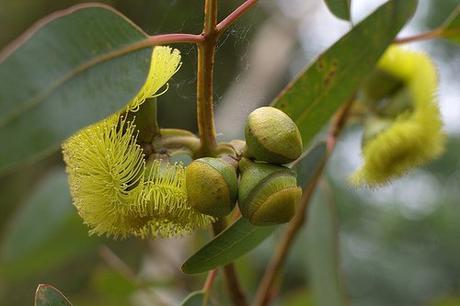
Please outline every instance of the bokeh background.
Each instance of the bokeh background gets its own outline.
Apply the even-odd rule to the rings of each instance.
[[[422,50],[430,54],[439,68],[440,86],[438,95],[446,130],[449,136],[447,152],[438,160],[379,190],[356,190],[346,185],[347,176],[361,163],[360,150],[360,127],[350,127],[341,139],[314,200],[332,206],[337,230],[337,246],[330,249],[338,262],[343,292],[348,305],[365,306],[443,306],[460,305],[460,84],[458,77],[460,70],[460,46],[443,40],[411,43],[408,48]],[[56,153],[37,163],[23,166],[7,176],[0,177],[0,305],[31,305],[37,283],[49,283],[58,287],[77,305],[177,305],[188,293],[201,287],[206,275],[186,276],[179,271],[181,263],[211,236],[205,232],[181,239],[146,241],[133,240],[113,241],[89,236],[71,203],[60,153]],[[244,120],[248,113],[258,106],[270,103],[278,91],[308,63],[350,29],[350,25],[337,19],[329,13],[322,0],[261,0],[259,5],[245,16],[223,36],[218,48],[215,71],[216,120],[219,140],[241,138]],[[293,306],[310,305],[327,306],[328,280],[312,261],[321,245],[321,237],[310,233],[308,225],[299,237],[288,262],[278,305]],[[202,0],[103,1],[122,12],[149,33],[184,32],[199,33],[202,25]],[[195,109],[196,51],[191,45],[178,45],[183,57],[183,67],[171,82],[170,90],[159,99],[160,124],[164,127],[177,127],[196,130]],[[59,0],[0,0],[0,48],[7,44],[39,18],[49,13],[83,1]],[[401,33],[401,37],[429,30],[441,24],[460,1],[456,0],[420,0],[416,16]],[[245,291],[250,295],[254,293],[263,270],[282,231],[278,231],[274,236],[237,263]],[[352,0],[352,22],[358,22],[384,1],[378,0]],[[226,305],[222,280],[218,277],[213,297],[217,305]],[[220,1],[220,17],[224,16],[242,1],[226,0]]]

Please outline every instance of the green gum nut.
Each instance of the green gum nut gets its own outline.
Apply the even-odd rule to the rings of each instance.
[[[221,158],[215,158],[207,157],[194,160],[186,169],[186,185],[189,203],[196,210],[204,214],[216,217],[222,217],[230,213],[235,206],[238,190],[238,181],[235,167]]]
[[[238,205],[243,216],[249,219],[252,224],[261,226],[279,224],[285,223],[291,220],[295,213],[297,204],[301,198],[302,190],[297,186],[296,173],[290,169],[286,167],[263,163],[254,163],[244,157],[239,164],[239,168],[242,173],[238,193]]]
[[[280,110],[273,107],[262,107],[253,111],[248,117],[245,129],[245,135],[247,146],[246,156],[256,160],[276,164],[285,164],[294,161],[302,154],[303,148],[301,136],[297,126],[289,116]]]

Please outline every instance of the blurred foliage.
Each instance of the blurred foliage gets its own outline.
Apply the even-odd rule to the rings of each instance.
[[[314,306],[313,299],[312,301],[311,294],[306,290],[300,290],[297,292],[293,292],[289,295],[285,297],[284,297],[282,306]]]
[[[445,0],[441,1],[435,0],[428,0],[429,4],[429,7],[427,11],[428,15],[425,21],[427,29],[435,28],[443,24],[450,15],[453,10],[459,5],[459,0]]]
[[[26,260],[16,271],[12,264],[9,273],[0,273],[0,305],[31,305],[37,283],[50,283],[61,289],[75,305],[87,306],[106,305],[148,305],[139,293],[144,293],[151,302],[159,296],[173,297],[173,303],[179,304],[188,293],[201,288],[205,275],[198,277],[183,276],[178,269],[181,262],[209,237],[206,233],[199,233],[192,242],[195,246],[187,249],[188,254],[182,254],[181,247],[168,254],[162,247],[154,248],[146,243],[133,240],[113,241],[80,235],[85,230],[67,199],[67,207],[55,207],[60,218],[48,219],[41,208],[51,204],[45,199],[32,203],[35,194],[44,188],[44,180],[52,175],[49,170],[55,168],[63,170],[59,154],[35,164],[25,165],[13,173],[0,178],[0,236],[3,249],[6,243],[24,244],[23,249],[8,257],[15,260]],[[427,211],[421,211],[399,202],[374,203],[375,198],[351,189],[338,179],[334,169],[329,168],[328,180],[337,209],[340,232],[339,251],[345,289],[351,305],[358,306],[443,306],[460,305],[460,246],[459,242],[460,224],[459,188],[460,182],[460,138],[451,137],[446,154],[422,170],[436,183],[434,196]],[[150,33],[186,31],[198,33],[202,25],[201,0],[183,0],[159,1],[147,0],[125,1],[102,1],[114,6]],[[269,13],[257,8],[242,18],[224,37],[219,47],[216,60],[216,99],[218,104],[227,87],[245,65],[247,49],[256,30]],[[195,106],[195,50],[189,46],[180,46],[184,61],[181,71],[171,83],[170,91],[159,99],[160,122],[163,127],[180,127],[195,130],[194,110]],[[0,0],[0,48],[5,45],[39,18],[55,10],[64,8],[81,1],[57,0]],[[306,255],[308,233],[304,232],[298,239],[287,266],[282,286],[283,296],[275,305],[290,306],[313,306]],[[254,293],[258,281],[280,235],[279,232],[237,263],[243,286],[250,295]],[[440,25],[458,3],[458,0],[425,0],[428,5],[427,14],[421,20],[426,30]],[[134,273],[135,277],[148,282],[148,288],[141,288],[99,255],[100,244],[107,245]],[[48,226],[63,226],[37,258],[25,253],[35,244],[29,244],[30,239],[43,235]],[[448,62],[458,57],[458,46],[438,40],[435,47]],[[215,302],[224,290],[222,279],[218,275],[211,298]],[[235,0],[221,1],[223,16],[242,1]],[[61,246],[71,251],[61,260],[54,260],[55,248]],[[20,225],[19,233],[26,231],[25,239],[7,237]],[[162,261],[147,265],[146,253]],[[23,273],[25,267],[35,267],[28,274]],[[155,276],[162,280],[170,278],[174,281],[157,282]],[[57,187],[56,194],[64,191],[61,187]],[[8,252],[15,250],[8,247]]]
[[[35,306],[47,306],[51,305],[56,306],[71,306],[70,302],[67,299],[59,290],[54,287],[49,285],[40,284],[37,289],[35,299]]]
[[[70,196],[67,185],[67,178],[62,168],[57,168],[47,175],[23,206],[15,212],[5,233],[0,250],[0,270],[2,275],[10,279],[23,279],[47,270],[51,266],[61,264],[85,251],[90,246],[95,243],[95,239],[88,238],[86,229],[72,207]],[[68,243],[69,239],[73,243]]]

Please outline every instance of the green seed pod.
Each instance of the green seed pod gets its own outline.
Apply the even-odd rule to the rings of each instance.
[[[247,146],[247,150],[246,155],[257,160],[275,164],[283,164],[291,162],[297,159],[301,154],[303,150],[301,135],[296,125],[290,117],[280,110],[273,107],[262,107],[253,111],[248,117],[245,131],[245,135]]]
[[[216,217],[221,217],[230,213],[235,206],[238,189],[238,181],[235,167],[228,162],[221,158],[215,158],[207,157],[194,160],[186,169],[186,182],[187,192],[190,204],[194,209],[204,214]]]
[[[294,216],[297,202],[299,201],[302,193],[301,188],[297,187],[296,173],[290,169],[285,167],[263,163],[254,163],[244,157],[239,164],[239,168],[242,173],[238,193],[238,201],[241,213],[244,217],[248,218],[250,222],[256,225],[269,225],[285,223],[289,221]]]

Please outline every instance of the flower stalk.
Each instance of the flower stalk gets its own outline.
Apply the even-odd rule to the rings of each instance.
[[[197,111],[198,131],[201,142],[201,156],[213,156],[217,144],[214,120],[213,97],[213,72],[215,52],[218,37],[216,29],[217,21],[217,0],[206,0],[205,5],[204,27],[201,35],[204,39],[198,46],[197,93]]]

